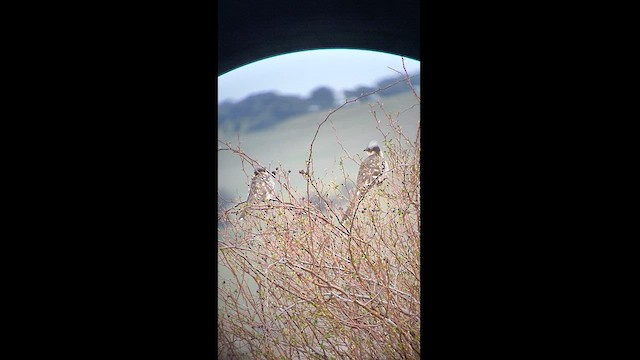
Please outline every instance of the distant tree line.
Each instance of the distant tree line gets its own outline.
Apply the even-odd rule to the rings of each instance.
[[[348,99],[356,98],[364,94],[372,92],[378,89],[384,88],[394,83],[401,79],[400,75],[395,77],[385,78],[372,87],[365,86],[361,86],[353,90],[349,90],[344,92],[345,97]],[[405,82],[401,82],[385,90],[379,91],[374,95],[365,97],[361,100],[371,100],[370,98],[376,95],[383,96],[391,96],[409,91],[411,90]],[[418,74],[411,76],[411,83],[413,87],[420,86],[420,74]]]
[[[218,127],[228,131],[255,131],[267,128],[290,117],[314,111],[330,108],[336,104],[336,100],[333,89],[326,87],[320,87],[313,90],[308,99],[290,95],[279,95],[274,92],[265,92],[252,95],[238,102],[226,101],[218,105]],[[361,86],[353,90],[344,91],[344,96],[348,99],[358,98],[362,94],[374,91],[379,88],[383,88],[399,80],[399,76],[381,80],[373,87]],[[376,94],[382,96],[390,96],[411,90],[406,83],[402,82]],[[412,86],[420,86],[420,74],[411,77]],[[370,100],[368,96],[363,100]]]

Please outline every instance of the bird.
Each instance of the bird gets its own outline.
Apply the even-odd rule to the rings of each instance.
[[[249,193],[246,202],[250,205],[258,204],[261,202],[266,202],[270,200],[276,199],[275,188],[275,181],[270,172],[263,167],[259,167],[254,170],[254,175],[249,186]],[[246,208],[241,211],[239,218],[240,220],[244,220],[248,208]]]
[[[369,189],[376,185],[381,184],[388,169],[388,165],[384,159],[384,155],[376,141],[372,140],[364,150],[369,154],[367,158],[363,160],[359,168],[356,187],[356,192],[350,202],[341,222],[343,224],[353,216],[354,209],[365,195]]]

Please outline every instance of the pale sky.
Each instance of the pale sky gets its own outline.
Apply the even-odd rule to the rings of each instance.
[[[294,95],[307,98],[316,87],[326,86],[336,91],[352,90],[359,86],[373,86],[382,79],[399,75],[388,67],[403,72],[401,56],[371,51],[334,49],[336,50],[318,50],[299,52],[265,59],[239,68],[224,74],[218,77],[218,103],[228,100],[235,102],[239,101],[252,94],[269,91],[275,91],[280,95]],[[404,57],[406,69],[410,75],[420,71],[420,62],[410,58]]]

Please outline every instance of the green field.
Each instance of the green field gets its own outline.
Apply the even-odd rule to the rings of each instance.
[[[390,130],[386,125],[386,118],[379,104],[384,107],[385,112],[397,120],[407,138],[415,139],[419,118],[420,104],[411,92],[407,92],[391,97],[384,97],[376,102],[364,101],[348,105],[331,115],[326,123],[320,129],[313,150],[315,177],[326,182],[335,179],[339,181],[343,179],[338,164],[342,157],[352,156],[355,160],[346,159],[344,163],[346,172],[352,181],[357,175],[359,161],[365,154],[363,150],[370,140],[376,140],[382,145],[383,136],[376,127],[377,123],[371,112],[375,111],[381,124],[380,128],[387,134]],[[305,162],[309,155],[309,147],[318,126],[327,116],[331,110],[323,110],[288,119],[271,128],[251,133],[226,133],[219,129],[218,140],[229,141],[233,146],[237,145],[239,136],[241,147],[247,154],[271,170],[277,167],[291,171],[291,186],[302,191],[305,181],[298,171],[305,168]],[[239,156],[227,151],[218,151],[218,191],[232,198],[233,202],[240,202],[246,199],[248,179],[243,171]],[[249,164],[245,164],[246,171],[250,174],[253,170]]]

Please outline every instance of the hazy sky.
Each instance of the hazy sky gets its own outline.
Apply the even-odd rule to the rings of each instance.
[[[388,67],[402,72],[402,60],[400,56],[377,52],[357,50],[339,50],[319,50],[299,52],[265,59],[239,68],[218,77],[218,103],[227,100],[236,102],[254,93],[269,91],[276,91],[281,95],[294,95],[308,98],[312,90],[320,86],[326,86],[338,91],[353,89],[361,85],[368,86],[373,86],[381,79],[398,75]],[[421,62],[405,57],[405,66],[410,75],[419,71]]]

